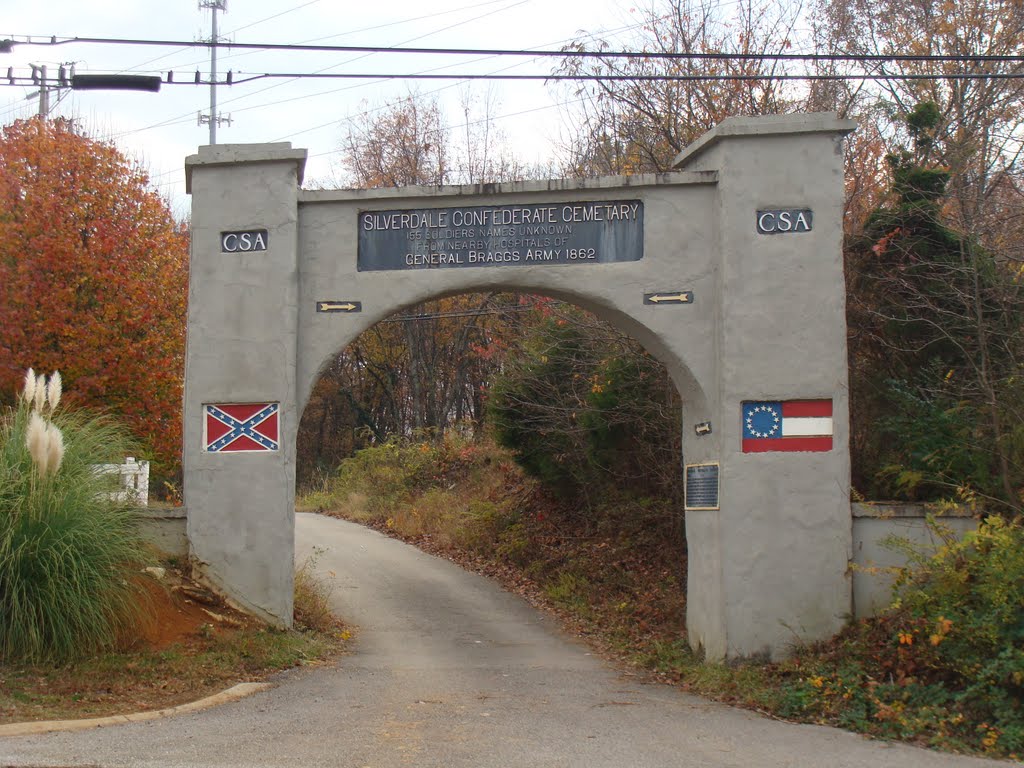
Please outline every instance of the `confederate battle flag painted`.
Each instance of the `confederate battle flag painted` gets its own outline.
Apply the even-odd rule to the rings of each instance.
[[[236,452],[277,451],[279,437],[279,403],[260,403],[258,404],[209,404],[204,406],[204,444],[206,452]]]
[[[747,401],[742,404],[742,452],[766,452],[783,451],[806,452],[829,452],[833,446],[833,416],[832,400],[757,401]]]

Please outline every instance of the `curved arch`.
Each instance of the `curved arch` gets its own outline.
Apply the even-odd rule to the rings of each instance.
[[[582,291],[549,288],[530,280],[508,280],[498,284],[467,281],[457,288],[441,291],[426,290],[390,307],[387,315],[370,314],[347,326],[338,343],[328,350],[319,349],[315,368],[301,381],[297,381],[297,404],[299,413],[304,411],[314,386],[338,353],[384,319],[424,302],[472,293],[505,292],[525,293],[558,299],[585,309],[635,340],[664,365],[684,402],[703,413],[707,402],[704,390],[681,354],[665,343],[664,338],[615,303]]]

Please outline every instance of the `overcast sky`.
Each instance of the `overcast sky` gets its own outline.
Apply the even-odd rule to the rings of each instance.
[[[221,35],[234,42],[509,49],[556,48],[580,35],[581,29],[628,41],[639,21],[636,4],[624,0],[227,0],[227,11],[218,15]],[[287,142],[309,151],[306,187],[331,177],[345,118],[405,95],[410,87],[440,94],[453,130],[464,130],[459,93],[468,87],[481,99],[490,89],[497,102],[498,123],[523,161],[531,163],[550,160],[552,142],[564,133],[564,111],[553,106],[568,99],[567,91],[538,82],[461,84],[453,81],[343,80],[264,80],[218,89],[219,110],[233,122],[218,129],[217,143]],[[155,186],[168,196],[177,215],[186,212],[183,159],[209,140],[209,127],[197,125],[197,113],[209,111],[209,87],[166,84],[159,93],[64,92],[50,114],[80,118],[89,134],[113,139],[126,153],[148,166]],[[211,11],[199,9],[197,0],[42,0],[5,4],[0,37],[42,36],[193,40],[210,37]],[[453,72],[549,73],[552,60],[481,58],[465,59],[382,54],[220,51],[218,69],[222,73],[305,72],[416,73],[443,67]],[[29,63],[48,65],[51,76],[62,62],[75,62],[77,72],[156,74],[173,70],[177,79],[192,80],[197,69],[206,77],[210,69],[207,49],[96,44],[71,44],[54,47],[20,45],[0,58],[0,64],[27,76]],[[4,124],[35,113],[39,102],[31,88],[0,88],[0,119]]]

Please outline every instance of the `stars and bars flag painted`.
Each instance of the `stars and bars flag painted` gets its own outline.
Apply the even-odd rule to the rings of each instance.
[[[830,399],[815,400],[767,401],[747,401],[742,403],[742,452],[766,452],[783,451],[806,452],[823,452],[833,450],[833,405]]]
[[[257,404],[208,404],[204,406],[204,443],[206,452],[240,452],[277,451],[279,447],[279,403],[259,403]]]

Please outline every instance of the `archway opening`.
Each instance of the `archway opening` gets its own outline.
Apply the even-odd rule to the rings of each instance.
[[[682,455],[682,398],[668,367],[607,314],[583,309],[574,298],[508,291],[454,294],[410,306],[372,325],[328,359],[310,389],[298,430],[296,479],[298,507],[360,522],[503,578],[511,587],[528,588],[610,637],[638,648],[656,641],[679,641],[685,633],[686,573]]]

